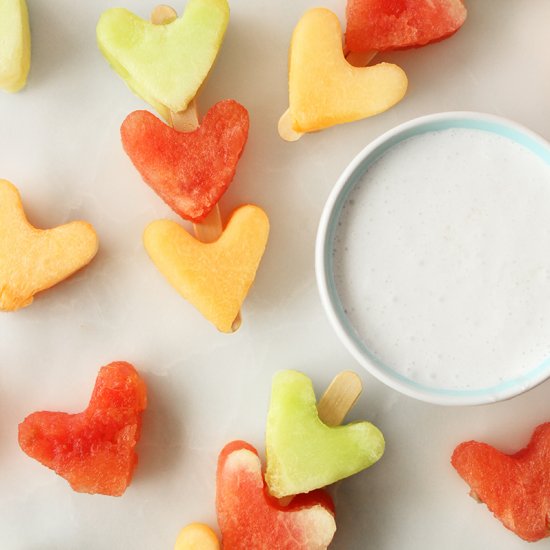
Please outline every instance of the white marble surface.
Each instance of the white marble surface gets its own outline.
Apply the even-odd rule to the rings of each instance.
[[[231,20],[221,55],[200,99],[203,110],[222,98],[235,98],[249,108],[251,133],[233,185],[223,199],[222,213],[243,202],[256,202],[268,211],[272,226],[270,241],[254,287],[243,308],[244,327],[234,335],[219,334],[173,291],[149,261],[141,244],[142,230],[151,219],[176,216],[143,184],[121,148],[118,129],[126,114],[145,105],[129,91],[104,60],[95,46],[95,24],[101,12],[114,4],[106,0],[87,2],[29,0],[33,38],[33,62],[27,89],[18,95],[0,94],[0,176],[18,185],[31,221],[42,228],[82,217],[95,225],[100,237],[100,254],[86,270],[38,298],[28,309],[0,316],[0,548],[8,550],[107,550],[172,548],[178,529],[192,520],[215,524],[215,470],[218,451],[230,440],[241,437],[262,450],[271,376],[279,369],[296,368],[309,374],[320,392],[340,369],[355,369],[361,374],[366,391],[350,416],[372,420],[386,433],[387,453],[373,468],[330,488],[336,502],[338,531],[331,549],[520,549],[527,545],[496,522],[486,508],[468,497],[468,488],[448,464],[454,446],[463,439],[479,438],[511,452],[525,444],[534,426],[549,419],[550,381],[511,401],[481,407],[445,408],[415,401],[385,387],[362,370],[342,347],[324,316],[315,285],[313,256],[316,227],[325,199],[343,168],[368,142],[392,126],[422,114],[448,110],[478,110],[509,117],[550,138],[550,66],[548,62],[548,27],[550,4],[545,0],[470,1],[470,15],[463,29],[450,40],[418,50],[382,56],[400,64],[409,75],[409,92],[401,104],[376,118],[330,129],[289,145],[278,138],[275,124],[287,105],[287,50],[293,26],[313,0],[232,0]],[[118,358],[134,363],[148,382],[149,398],[134,481],[121,499],[73,493],[65,481],[23,454],[17,445],[17,425],[29,412],[46,409],[76,412],[85,407],[99,367]],[[146,18],[152,5],[142,0],[121,4]],[[324,0],[343,19],[345,0]],[[539,543],[536,548],[550,548],[550,540]]]

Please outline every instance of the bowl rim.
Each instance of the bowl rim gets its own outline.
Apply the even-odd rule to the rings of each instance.
[[[508,138],[526,147],[550,165],[550,144],[543,137],[524,126],[507,118],[491,114],[472,111],[450,111],[424,115],[395,126],[366,145],[345,168],[330,193],[323,208],[318,227],[315,245],[315,269],[318,290],[323,308],[333,329],[344,346],[361,366],[383,383],[393,389],[412,398],[438,405],[481,405],[509,399],[530,390],[550,377],[550,357],[524,374],[491,387],[471,389],[440,388],[424,385],[402,375],[373,356],[354,330],[343,310],[332,276],[331,264],[332,244],[341,210],[349,193],[371,163],[402,140],[432,131],[439,131],[450,128],[465,128],[486,130]]]

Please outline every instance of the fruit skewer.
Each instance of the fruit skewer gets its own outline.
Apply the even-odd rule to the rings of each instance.
[[[222,235],[223,226],[219,207],[217,203],[207,216],[199,223],[193,223],[193,228],[195,236],[200,242],[209,243],[216,241]],[[179,112],[170,112],[169,124],[176,130],[183,132],[191,132],[196,130],[199,126],[199,122],[197,101],[196,96],[189,105],[186,110]],[[166,24],[177,18],[177,13],[171,6],[165,5],[157,5],[153,10],[150,17],[151,24]],[[242,322],[240,312],[232,323],[232,332],[237,331]]]
[[[407,77],[402,69],[392,63],[382,63],[369,67],[352,67],[345,59],[342,47],[342,28],[336,13],[324,8],[314,8],[305,12],[298,22],[293,31],[289,49],[288,78],[289,108],[280,119],[278,128],[280,137],[288,141],[296,141],[304,133],[314,132],[337,125],[364,119],[381,113],[392,107],[402,99],[407,90]]]
[[[317,404],[318,413],[321,421],[330,426],[336,426],[342,423],[345,417],[356,401],[362,390],[361,380],[354,372],[344,371],[335,376],[335,377]],[[219,550],[220,544],[214,531],[206,525],[198,523],[192,523],[183,528],[180,532],[176,541],[174,550],[189,550],[196,547],[204,548],[204,550]],[[294,498],[294,495],[278,499],[279,506],[287,507]]]
[[[212,242],[218,239],[222,233],[223,227],[219,207],[217,203],[210,213],[199,223],[193,223],[195,235],[200,242]],[[197,101],[195,97],[185,111],[177,112],[170,112],[170,125],[175,129],[181,132],[190,132],[196,130],[199,126]],[[152,11],[150,19],[153,24],[166,24],[173,20],[177,17],[177,13],[172,7],[165,5],[157,5]]]

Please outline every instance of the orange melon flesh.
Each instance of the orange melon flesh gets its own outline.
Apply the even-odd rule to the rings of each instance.
[[[146,229],[143,237],[145,249],[159,270],[182,296],[191,303],[211,322],[222,332],[231,332],[233,323],[238,315],[242,304],[252,284],[266,246],[269,230],[269,221],[264,211],[257,206],[245,205],[237,209],[230,218],[227,226],[218,240],[212,243],[202,243],[189,234],[185,229],[175,222],[167,220],[159,220],[152,222]]]
[[[223,100],[214,105],[205,116],[199,128],[192,132],[180,132],[168,126],[147,111],[136,111],[127,116],[121,127],[121,137],[124,149],[143,178],[170,207],[181,216],[196,223],[204,219],[217,203],[232,181],[248,136],[249,118],[247,110],[234,100]]]
[[[218,538],[212,529],[206,525],[201,523],[193,523],[188,525],[181,530],[175,543],[174,550],[219,550],[220,548]]]
[[[43,230],[35,228],[27,221],[18,191],[13,184],[5,180],[0,180],[0,311],[14,311],[31,303],[35,294],[51,287],[69,276],[89,263],[97,253],[98,241],[95,231],[88,222],[76,221],[51,229]]]
[[[309,132],[319,130],[333,125],[357,120],[378,114],[390,108],[402,99],[407,89],[407,78],[403,70],[393,64],[382,63],[369,67],[352,67],[344,58],[342,47],[342,34],[340,24],[336,15],[329,10],[317,7],[306,12],[294,30],[290,50],[289,83],[289,101],[293,129],[297,132]]]

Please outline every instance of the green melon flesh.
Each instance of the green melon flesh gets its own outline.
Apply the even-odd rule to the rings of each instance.
[[[170,111],[176,112],[185,110],[207,76],[218,54],[229,19],[229,7],[226,0],[189,0],[183,16],[163,25],[155,25],[122,8],[109,9],[101,15],[96,29],[99,48],[111,65],[133,91],[156,109],[167,120]]]
[[[380,430],[370,423],[363,421],[335,427],[330,427],[321,422],[317,413],[316,400],[311,380],[303,374],[295,371],[287,370],[276,374],[273,381],[271,399],[266,428],[266,455],[267,459],[266,480],[271,494],[278,498],[310,491],[328,485],[358,472],[370,466],[380,458],[384,451],[384,439]]]
[[[27,7],[24,0],[0,0],[0,88],[10,92],[16,92],[25,86],[30,66],[31,42]]]

